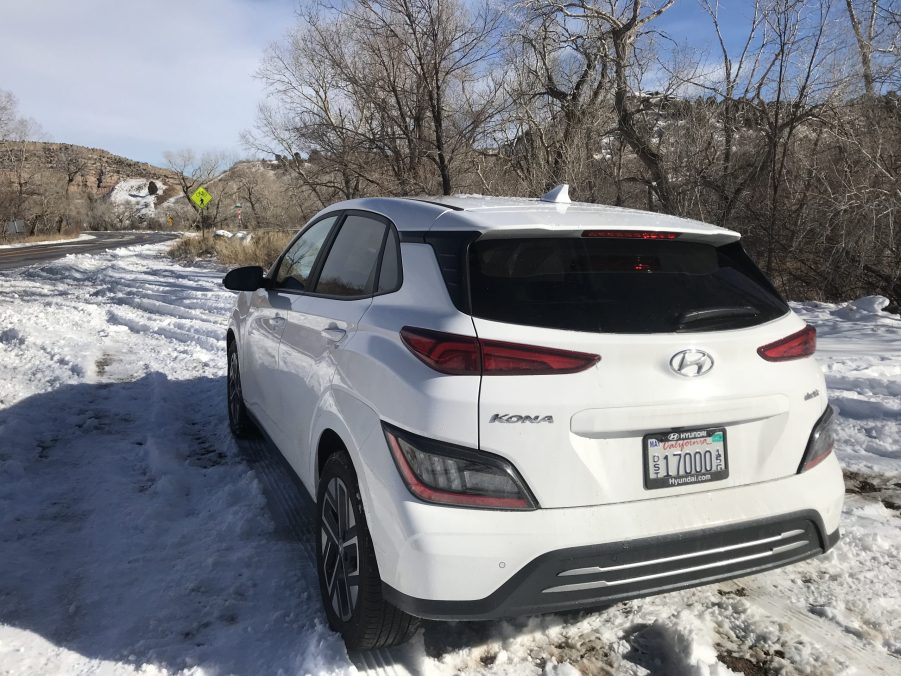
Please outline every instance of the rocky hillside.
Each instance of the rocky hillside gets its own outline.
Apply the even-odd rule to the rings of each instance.
[[[13,173],[20,169],[19,163],[24,162],[24,171],[29,175],[53,173],[64,183],[71,177],[71,189],[80,193],[89,193],[96,197],[107,196],[122,180],[145,176],[149,180],[157,180],[175,189],[178,175],[170,170],[126,158],[101,149],[62,143],[38,142],[29,142],[24,144],[24,154],[18,152],[0,153],[0,172]]]
[[[171,227],[187,229],[197,225],[197,213],[182,195],[180,175],[172,170],[133,160],[99,149],[61,143],[0,141],[0,223],[23,222],[28,233],[57,232],[76,227],[83,230],[143,227]],[[207,225],[236,229],[284,227],[284,223],[295,225],[304,222],[309,215],[295,206],[288,175],[277,161],[239,161],[204,183],[215,198],[205,213]]]

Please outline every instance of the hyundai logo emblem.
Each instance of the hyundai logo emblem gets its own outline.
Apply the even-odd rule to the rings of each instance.
[[[712,369],[714,364],[713,358],[707,353],[701,350],[693,349],[687,349],[677,353],[670,359],[670,366],[674,373],[687,377],[694,377],[704,375]]]

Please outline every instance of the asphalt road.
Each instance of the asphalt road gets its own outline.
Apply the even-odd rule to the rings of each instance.
[[[6,270],[54,260],[70,254],[97,252],[120,247],[155,243],[173,239],[178,236],[170,233],[142,232],[91,232],[94,239],[78,241],[74,240],[53,242],[13,248],[0,249],[0,270]]]

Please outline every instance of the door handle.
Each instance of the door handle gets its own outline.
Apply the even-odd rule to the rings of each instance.
[[[333,326],[322,330],[321,333],[325,338],[334,342],[337,342],[343,339],[346,335],[346,331],[344,329],[337,327]]]

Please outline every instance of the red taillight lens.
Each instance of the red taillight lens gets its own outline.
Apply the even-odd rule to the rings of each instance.
[[[402,340],[411,352],[434,370],[451,375],[529,375],[574,373],[588,369],[601,359],[600,355],[558,349],[487,340],[404,326],[400,333]]]
[[[453,375],[481,375],[481,358],[478,339],[423,329],[404,327],[400,333],[402,340],[414,355],[436,371]]]
[[[655,240],[673,240],[678,238],[681,233],[676,232],[654,231],[618,230],[586,230],[582,232],[582,237],[591,238],[607,238],[630,239]]]
[[[486,340],[481,342],[483,370],[486,375],[502,375],[555,373],[560,374],[580,372],[596,364],[600,359],[600,355]]]
[[[808,325],[803,329],[780,340],[758,348],[758,353],[764,360],[775,362],[791,360],[810,356],[814,354],[816,347],[816,331],[814,327]]]

